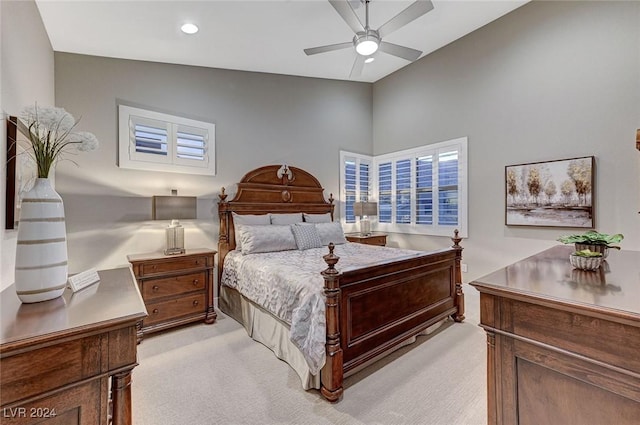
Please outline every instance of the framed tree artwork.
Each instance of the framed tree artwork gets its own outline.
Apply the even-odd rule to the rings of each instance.
[[[505,224],[511,226],[534,226],[551,227],[594,228],[595,224],[594,218],[595,156],[505,166]]]

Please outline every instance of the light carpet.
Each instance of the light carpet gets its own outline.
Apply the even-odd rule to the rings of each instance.
[[[484,332],[479,326],[479,296],[475,289],[465,284],[467,319],[462,323],[448,322],[431,335],[421,337],[413,344],[399,350],[345,380],[345,392],[341,402],[332,404],[324,400],[317,390],[304,391],[295,372],[264,346],[252,340],[237,322],[218,311],[218,319],[214,325],[197,324],[145,338],[138,348],[139,365],[133,372],[133,413],[135,425],[288,424],[356,424],[477,425],[486,424],[486,341]]]

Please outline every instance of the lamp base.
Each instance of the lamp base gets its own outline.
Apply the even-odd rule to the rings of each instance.
[[[164,252],[165,255],[176,255],[183,254],[186,252],[184,248],[168,248],[170,249],[165,249]]]
[[[369,236],[371,233],[371,223],[367,216],[363,216],[360,221],[360,232],[362,236]]]

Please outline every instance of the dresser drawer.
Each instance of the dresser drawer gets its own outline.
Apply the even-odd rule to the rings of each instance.
[[[204,313],[206,309],[206,300],[205,293],[202,293],[154,303],[147,304],[148,317],[144,319],[143,325],[148,326],[157,323],[184,316],[193,315],[200,313]]]
[[[204,290],[206,281],[206,274],[203,272],[184,275],[180,275],[168,278],[147,280],[142,283],[142,294],[145,301],[152,300],[158,298],[186,293],[196,291],[200,291]]]
[[[81,339],[77,339],[3,358],[0,373],[0,377],[2,384],[2,405],[35,396],[48,393],[60,387],[87,379],[100,373],[100,365],[101,336],[97,335]]]
[[[206,267],[207,263],[207,256],[191,256],[189,257],[181,257],[170,260],[164,260],[160,262],[149,262],[142,265],[141,269],[142,273],[140,277],[157,274],[158,273],[163,273],[175,271],[182,271],[190,269]]]

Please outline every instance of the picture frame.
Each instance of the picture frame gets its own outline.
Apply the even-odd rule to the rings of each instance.
[[[17,228],[19,220],[21,202],[22,196],[32,188],[37,176],[37,168],[29,153],[28,130],[22,121],[13,115],[6,118],[6,141],[7,153],[6,176],[6,200],[5,229],[9,230]],[[21,135],[26,137],[18,137]]]
[[[595,201],[595,156],[572,158],[505,166],[505,226],[516,226],[560,227],[593,229],[595,225],[594,209]]]

